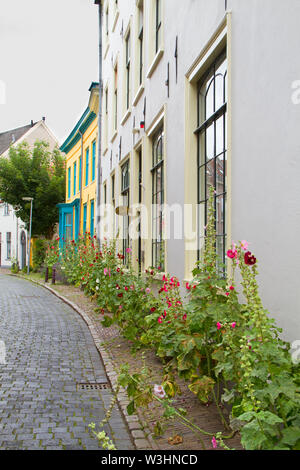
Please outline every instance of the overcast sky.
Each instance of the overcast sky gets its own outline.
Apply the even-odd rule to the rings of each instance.
[[[61,143],[68,135],[87,106],[89,97],[88,89],[92,81],[98,81],[98,9],[93,0],[0,0],[0,133],[30,123],[31,119],[38,122],[45,115],[47,124]],[[3,90],[5,84],[5,98]]]

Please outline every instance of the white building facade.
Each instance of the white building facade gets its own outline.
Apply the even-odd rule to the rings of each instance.
[[[183,0],[103,0],[103,84],[101,166],[102,172],[101,199],[123,215],[110,215],[109,221],[102,215],[98,231],[102,239],[119,231],[123,236],[119,246],[126,257],[126,248],[132,248],[137,267],[143,270],[155,265],[183,280],[190,280],[204,243],[207,208],[208,186],[213,185],[216,193],[217,247],[219,255],[226,261],[226,252],[232,242],[246,239],[259,261],[261,294],[265,306],[283,329],[285,337],[292,341],[300,338],[300,296],[298,286],[300,275],[300,252],[298,241],[300,230],[300,137],[300,61],[298,57],[300,38],[298,23],[300,4],[299,0]],[[143,233],[139,236],[128,230],[130,224]]]
[[[16,215],[13,207],[8,204],[4,201],[0,201],[0,267],[10,268],[13,262],[18,262],[20,269],[24,268],[28,262],[28,235],[24,223]],[[0,133],[0,157],[8,157],[9,153],[9,149],[11,145],[17,145],[23,142],[27,142],[31,148],[37,140],[41,141],[45,141],[49,143],[49,150],[52,151],[56,145],[59,145],[58,141],[46,124],[44,118],[36,123],[31,122],[31,124],[15,129],[6,132]]]

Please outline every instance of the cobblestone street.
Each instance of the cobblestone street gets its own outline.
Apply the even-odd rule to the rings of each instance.
[[[42,288],[17,278],[0,274],[0,341],[4,341],[6,348],[6,364],[0,364],[0,449],[81,449],[92,450],[99,449],[97,441],[90,433],[88,426],[91,422],[99,423],[103,417],[112,397],[109,389],[99,391],[77,390],[77,384],[84,383],[107,382],[105,371],[89,330],[82,318],[70,307]],[[125,450],[134,448],[127,427],[119,410],[114,409],[110,423],[105,430],[115,442],[118,449]]]

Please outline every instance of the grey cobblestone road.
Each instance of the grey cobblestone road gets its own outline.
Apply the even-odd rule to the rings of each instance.
[[[78,314],[65,304],[46,290],[31,283],[17,278],[0,274],[0,341],[5,341],[6,351],[6,364],[0,364],[0,449],[80,449],[94,450],[99,449],[97,441],[90,433],[88,426],[91,422],[99,423],[104,416],[105,410],[109,405],[111,397],[111,390],[93,391],[77,391],[75,384],[89,382],[105,382],[107,378],[97,350],[87,326]],[[114,409],[110,423],[105,429],[120,450],[133,449],[128,430],[118,409]]]

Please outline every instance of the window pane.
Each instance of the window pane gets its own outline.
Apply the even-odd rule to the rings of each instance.
[[[224,155],[222,155],[216,158],[216,191],[217,195],[221,194],[225,192],[224,183]]]
[[[217,111],[224,103],[224,82],[223,75],[218,74],[216,77],[215,82],[215,111]]]
[[[204,200],[205,198],[205,174],[206,168],[207,167],[203,166],[198,170],[199,174],[198,178],[199,190],[199,202]]]
[[[203,203],[198,205],[198,223],[199,237],[205,237],[205,203]]]
[[[216,122],[216,155],[218,155],[224,151],[224,116],[221,116]]]
[[[215,156],[214,149],[214,145],[215,141],[214,136],[214,124],[213,124],[207,128],[205,132],[206,136],[206,159],[208,160],[214,157]]]
[[[223,235],[224,233],[224,196],[220,196],[216,198],[216,229],[217,235]]]
[[[206,196],[208,199],[210,185],[211,186],[215,187],[215,160],[213,159],[208,162],[206,166],[206,178],[207,192]]]
[[[206,93],[205,106],[205,120],[207,120],[214,112],[214,81],[213,78],[209,84],[209,87]]]

